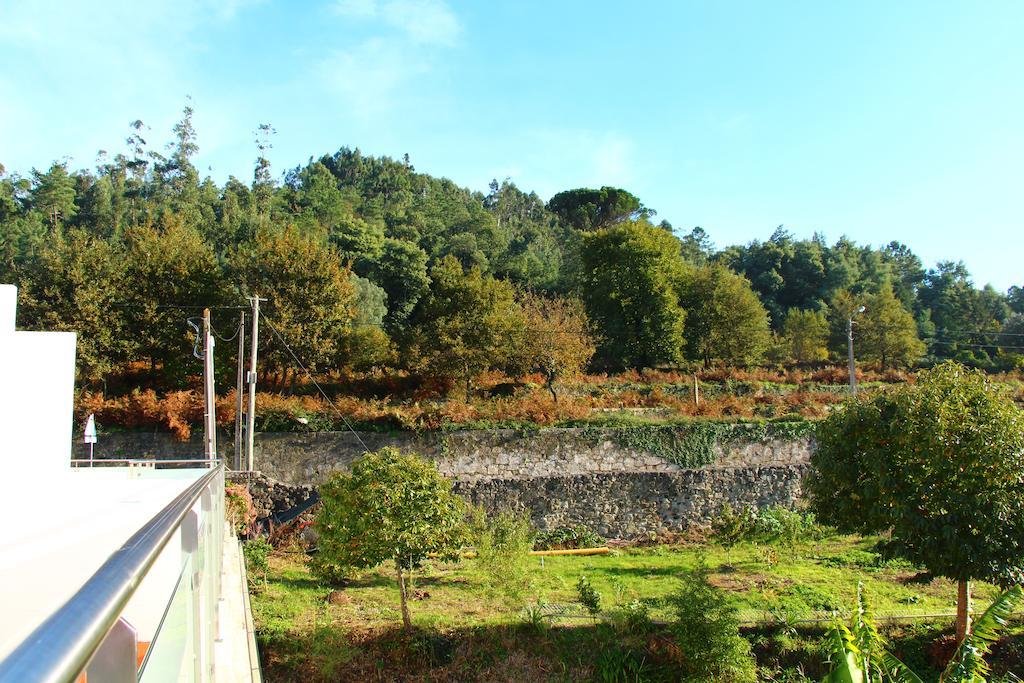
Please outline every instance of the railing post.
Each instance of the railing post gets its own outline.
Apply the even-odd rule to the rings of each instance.
[[[86,668],[86,679],[92,681],[101,681],[105,683],[137,683],[137,631],[122,616],[117,621],[100,644]]]

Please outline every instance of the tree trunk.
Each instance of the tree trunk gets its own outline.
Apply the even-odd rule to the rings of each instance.
[[[547,387],[552,396],[555,403],[558,404],[558,396],[555,389],[554,384],[554,376],[550,375],[547,378]]]
[[[396,558],[395,562],[400,590],[400,596],[401,610],[404,628],[408,631],[412,630],[412,626],[407,601],[407,588],[405,580],[405,573],[400,560]]]
[[[956,638],[958,643],[962,642],[971,629],[971,613],[972,609],[971,600],[971,589],[969,580],[958,580],[958,587],[957,613],[956,628]]]

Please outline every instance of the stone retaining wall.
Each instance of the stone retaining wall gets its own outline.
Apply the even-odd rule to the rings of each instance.
[[[575,429],[543,429],[530,431],[502,430],[415,434],[411,433],[259,433],[255,440],[255,468],[263,475],[253,480],[253,491],[261,516],[280,511],[309,498],[310,491],[337,471],[346,471],[364,449],[373,450],[388,446],[416,452],[435,461],[441,473],[454,481],[456,491],[489,510],[526,510],[540,529],[581,523],[608,537],[630,538],[707,524],[726,501],[736,507],[792,506],[800,496],[800,481],[808,465],[813,444],[809,438],[730,441],[713,445],[711,462],[701,467],[684,468],[652,453],[624,446],[613,430]],[[135,432],[100,436],[96,457],[128,458],[133,457],[196,458],[203,452],[201,435],[183,444],[167,434]],[[220,436],[220,455],[230,461],[232,450],[230,434]],[[88,452],[76,443],[76,458]]]

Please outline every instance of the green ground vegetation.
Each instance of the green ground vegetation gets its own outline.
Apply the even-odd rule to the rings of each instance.
[[[253,608],[268,681],[369,680],[678,680],[679,650],[671,634],[672,596],[680,590],[684,577],[704,562],[710,584],[724,592],[735,609],[758,662],[760,680],[819,680],[827,670],[821,638],[835,616],[845,616],[855,601],[859,581],[883,624],[889,615],[950,615],[955,610],[956,590],[953,581],[930,577],[903,561],[884,559],[878,537],[830,535],[816,540],[765,542],[742,541],[726,548],[718,542],[616,549],[607,556],[529,558],[525,590],[520,576],[508,587],[474,559],[427,563],[415,577],[412,589],[414,632],[402,634],[397,588],[388,567],[355,573],[342,586],[323,583],[309,572],[303,552],[274,552],[266,586],[254,585]],[[908,624],[885,626],[895,652],[919,671],[935,671],[953,617],[941,617]],[[1014,667],[1024,642],[1013,634],[998,644],[993,659],[995,673]],[[580,576],[599,596],[602,614],[594,618],[580,602]],[[980,613],[998,592],[993,586],[978,584],[976,608]]]

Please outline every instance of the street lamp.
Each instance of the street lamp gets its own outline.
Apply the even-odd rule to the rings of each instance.
[[[853,319],[855,315],[862,313],[867,309],[862,305],[849,315],[848,322],[848,351],[849,381],[850,393],[855,394],[857,390],[853,342]]]

